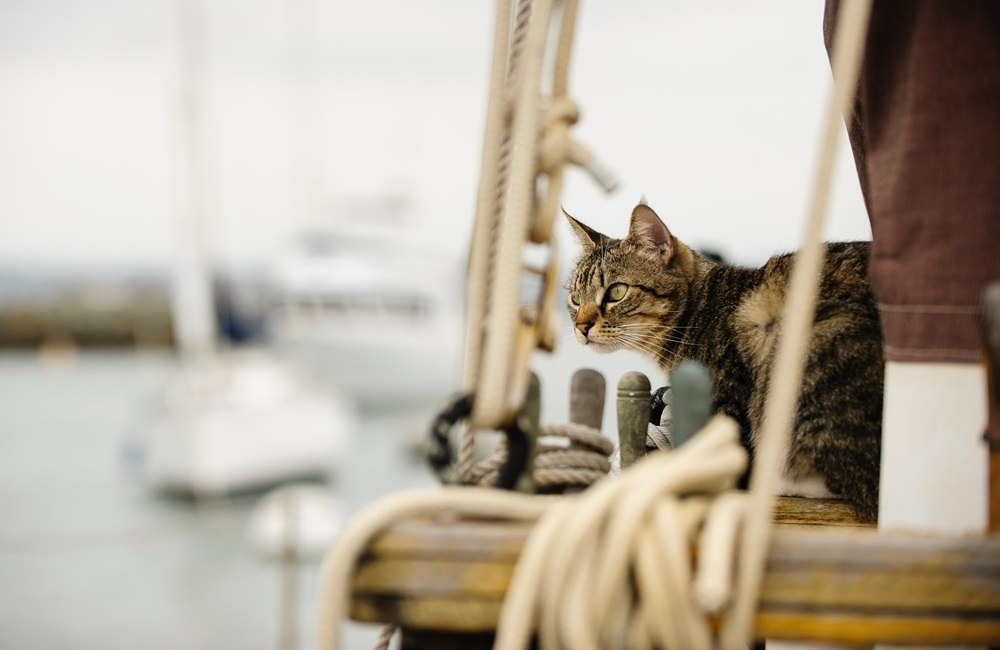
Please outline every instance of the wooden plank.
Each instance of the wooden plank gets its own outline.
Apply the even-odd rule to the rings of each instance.
[[[349,614],[352,620],[370,623],[395,623],[407,628],[434,631],[465,633],[488,632],[495,630],[502,604],[501,600],[469,598],[464,595],[410,598],[404,597],[382,597],[368,594],[355,596],[350,603]]]
[[[383,558],[377,561],[363,563],[356,572],[353,583],[355,594],[366,594],[416,596],[452,595],[459,594],[473,598],[502,599],[509,586],[513,562],[447,561],[410,558],[405,559]]]
[[[401,522],[393,527],[393,534],[378,537],[369,548],[368,554],[373,557],[385,556],[480,560],[516,559],[533,524],[521,522],[505,522],[500,525],[495,521],[463,519],[449,522],[445,525],[426,518]],[[782,525],[817,526],[872,527],[858,522],[845,502],[835,499],[813,499],[782,497],[777,499],[775,520]]]
[[[809,526],[840,526],[873,528],[875,523],[864,523],[859,521],[848,504],[841,499],[821,499],[794,497],[777,497],[775,507],[774,521],[781,524]]]
[[[762,638],[844,643],[913,643],[917,641],[979,644],[1000,642],[1000,536],[977,538],[917,538],[850,528],[780,527],[775,533],[762,592],[756,630]],[[530,530],[528,525],[481,521],[405,521],[376,539],[354,577],[351,616],[365,622],[394,622],[410,629],[469,633],[493,631],[520,549]]]
[[[774,640],[861,645],[880,643],[904,645],[979,645],[1000,639],[1000,623],[995,619],[981,620],[943,617],[931,619],[918,617],[874,615],[869,613],[846,614],[842,613],[829,614],[817,612],[799,613],[787,613],[765,610],[760,611],[755,620],[755,633],[758,638]]]
[[[462,519],[444,523],[426,519],[415,519],[401,522],[393,527],[391,535],[382,535],[375,539],[369,548],[368,555],[375,557],[409,557],[480,560],[517,560],[524,542],[533,527],[532,523]]]

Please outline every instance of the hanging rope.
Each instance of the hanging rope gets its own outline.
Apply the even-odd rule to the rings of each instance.
[[[872,0],[846,0],[840,5],[833,48],[833,76],[835,82],[825,115],[820,150],[804,239],[793,268],[781,321],[781,332],[764,409],[764,415],[750,485],[751,498],[740,553],[739,594],[736,607],[726,626],[722,647],[736,648],[742,639],[749,638],[756,602],[763,576],[765,558],[771,534],[775,498],[786,463],[789,441],[797,408],[799,389],[806,361],[807,350],[826,247],[822,239],[839,136],[846,118],[851,112],[861,66]]]
[[[564,166],[568,163],[580,164],[608,189],[613,189],[614,180],[583,146],[569,138],[569,127],[577,121],[579,110],[567,95],[568,70],[577,10],[576,0],[519,0],[511,31],[511,0],[499,0],[485,141],[475,223],[470,253],[467,297],[464,390],[476,396],[469,432],[459,450],[459,476],[464,476],[470,468],[475,429],[502,429],[520,405],[526,391],[529,355],[536,347],[551,348],[553,338],[551,313],[557,272],[554,248],[548,248],[549,262],[544,269],[524,268],[521,257],[526,240],[548,247],[561,192]],[[554,56],[551,95],[543,96],[541,89],[547,42],[553,24],[559,33]],[[542,288],[534,304],[522,305],[520,292],[525,274],[542,277]],[[541,198],[537,189],[542,175],[547,180]]]

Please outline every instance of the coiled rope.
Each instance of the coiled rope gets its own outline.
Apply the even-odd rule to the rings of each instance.
[[[529,538],[517,566],[501,614],[495,648],[501,650],[528,648],[533,631],[537,630],[540,647],[580,649],[646,647],[704,649],[712,648],[712,633],[703,613],[717,611],[727,600],[730,578],[730,560],[736,539],[735,515],[744,495],[733,493],[724,498],[712,498],[731,489],[746,466],[748,456],[738,441],[738,426],[730,418],[716,417],[687,444],[675,452],[653,454],[643,458],[616,479],[599,483],[583,494],[553,507],[543,516]],[[699,551],[697,570],[691,571],[690,549],[700,536],[710,537],[714,552]],[[692,574],[696,576],[696,596],[691,592]]]
[[[547,494],[563,492],[568,489],[584,488],[607,476],[612,467],[609,457],[614,451],[614,444],[602,435],[600,431],[585,425],[569,423],[543,425],[534,462],[533,481],[538,492]],[[496,484],[500,468],[507,462],[507,450],[501,445],[486,459],[475,465],[468,475],[469,482],[479,486],[492,486]]]
[[[783,470],[796,408],[825,246],[821,240],[841,119],[850,109],[858,77],[871,0],[847,0],[841,5],[833,51],[834,92],[828,106],[805,240],[792,271],[749,496],[730,489],[747,461],[733,422],[717,417],[677,451],[652,454],[622,473],[618,479],[601,481],[581,495],[557,497],[533,496],[480,488],[456,487],[399,494],[369,506],[347,527],[322,567],[318,641],[321,649],[339,648],[338,625],[345,612],[352,570],[371,539],[391,523],[409,517],[440,514],[538,522],[521,556],[502,613],[495,647],[505,650],[525,647],[536,630],[541,648],[595,649],[604,647],[665,648],[743,648],[750,637],[771,529],[774,495]],[[714,637],[704,615],[718,611],[725,617],[719,635]],[[697,567],[692,568],[691,543],[698,537]],[[492,311],[505,306],[494,302]]]

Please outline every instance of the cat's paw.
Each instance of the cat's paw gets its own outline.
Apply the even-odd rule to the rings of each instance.
[[[792,497],[819,498],[835,498],[837,495],[830,491],[825,482],[820,476],[807,476],[794,479],[784,476],[778,488],[778,495]]]

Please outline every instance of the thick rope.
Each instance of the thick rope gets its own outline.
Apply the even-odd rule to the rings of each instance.
[[[476,214],[470,250],[468,269],[469,281],[466,286],[466,334],[464,355],[463,388],[464,392],[474,392],[479,375],[486,315],[489,310],[488,300],[492,284],[492,250],[498,234],[500,197],[505,193],[509,156],[509,104],[497,98],[504,98],[507,81],[508,43],[510,36],[511,0],[497,0],[494,47],[491,65],[490,83],[480,180],[477,197]],[[474,449],[474,438],[470,432],[461,437],[457,469],[461,477],[472,467]],[[526,21],[518,21],[518,32],[526,30]]]
[[[535,181],[537,176],[536,145],[539,130],[538,91],[553,0],[535,0],[522,55],[524,62],[515,73],[518,93],[513,99],[513,115],[509,183],[506,193],[493,266],[494,277],[489,310],[486,314],[486,340],[481,352],[481,368],[475,388],[476,400],[472,420],[474,426],[501,429],[511,414],[512,402],[519,402],[524,395],[514,396],[509,393],[528,368],[514,368],[516,338],[519,332],[522,251],[536,203]]]
[[[511,99],[516,91],[516,79],[532,15],[532,0],[519,0],[514,18],[514,29],[511,35],[511,0],[497,0],[496,30],[483,157],[475,223],[469,263],[469,280],[467,285],[466,342],[465,352],[464,389],[493,399],[492,394],[480,388],[484,349],[493,339],[487,335],[488,318],[493,309],[491,298],[493,294],[499,241],[504,220],[504,203],[509,187],[513,143]],[[466,477],[472,469],[475,451],[475,429],[470,425],[461,436],[456,470],[458,477]]]
[[[612,467],[609,457],[614,451],[614,443],[602,436],[599,430],[580,424],[543,424],[537,447],[532,476],[536,488],[542,493],[554,493],[574,488],[584,488],[607,476]],[[507,461],[507,449],[502,443],[490,456],[475,465],[466,476],[466,483],[481,486],[492,486],[496,484],[500,469]]]
[[[724,648],[737,648],[750,633],[757,599],[763,577],[766,553],[770,541],[775,497],[787,463],[788,447],[797,407],[799,391],[806,361],[809,338],[826,248],[822,238],[839,138],[845,116],[851,112],[861,66],[872,0],[844,0],[839,11],[833,50],[833,75],[835,83],[827,109],[809,216],[803,244],[796,258],[790,281],[781,323],[781,332],[764,409],[764,416],[750,486],[752,497],[741,547],[739,592],[734,613],[727,621],[723,642]]]
[[[614,444],[602,435],[599,430],[580,424],[543,424],[535,456],[533,482],[538,492],[546,494],[555,494],[584,488],[607,476],[611,469],[610,455],[614,450]],[[497,484],[501,468],[506,464],[508,457],[506,446],[502,444],[487,458],[479,463],[472,463],[462,475],[465,484],[481,487],[492,487]],[[373,650],[387,650],[398,627],[393,624],[386,624],[381,629]]]
[[[321,572],[318,649],[339,649],[339,625],[346,612],[351,578],[356,564],[376,535],[393,523],[407,518],[438,515],[450,519],[459,516],[516,521],[539,521],[522,554],[503,609],[495,648],[523,648],[537,626],[544,648],[574,648],[622,647],[621,638],[632,640],[652,637],[658,642],[676,637],[682,644],[662,647],[697,648],[686,641],[704,639],[708,625],[702,614],[716,611],[727,599],[740,508],[737,496],[725,495],[713,505],[707,497],[730,489],[747,465],[746,453],[738,441],[738,426],[728,418],[718,417],[679,451],[648,455],[617,479],[601,481],[580,496],[544,497],[481,488],[449,487],[391,495],[367,507],[351,521],[325,559]],[[700,529],[704,548],[723,549],[712,554],[700,553],[698,570],[692,569],[690,547]],[[711,609],[690,598],[686,576],[697,575],[697,593],[711,595]],[[678,608],[670,621],[664,621],[662,609]],[[659,557],[661,548],[674,549],[670,558]],[[632,580],[638,580],[639,594],[633,597]]]
[[[566,96],[569,63],[576,17],[576,0],[520,0],[509,47],[510,0],[500,0],[504,7],[497,12],[498,29],[494,55],[486,138],[472,249],[470,256],[464,389],[477,395],[469,435],[476,429],[501,429],[508,422],[526,387],[528,351],[546,341],[548,298],[540,300],[534,322],[524,323],[520,300],[522,273],[521,253],[527,238],[538,244],[549,244],[566,163],[582,164],[607,188],[614,181],[583,147],[569,139],[568,128],[577,120],[578,110]],[[553,87],[551,99],[543,99],[540,87],[553,14],[561,7],[558,41],[553,58]],[[460,448],[459,474],[467,468],[473,445],[465,439]],[[545,191],[539,198],[536,181],[541,174],[548,176]],[[507,68],[500,63],[506,55]]]
[[[537,524],[523,550],[502,609],[495,649],[512,650],[528,647],[532,633],[537,630],[541,649],[590,649],[620,647],[711,648],[712,636],[706,614],[718,610],[727,600],[739,513],[739,495],[711,501],[710,496],[730,490],[746,466],[748,456],[738,441],[738,427],[731,419],[719,417],[677,452],[651,454],[630,467],[619,479],[601,482],[577,498],[567,499],[549,510]],[[692,568],[690,548],[700,533],[717,552],[698,555],[700,566]],[[697,585],[696,593],[708,595],[711,608],[704,607],[689,589],[692,575]]]
[[[340,624],[346,613],[352,574],[358,561],[374,537],[390,525],[410,517],[443,515],[448,517],[463,516],[515,521],[535,521],[558,497],[543,497],[485,488],[457,487],[442,487],[394,494],[372,503],[351,520],[327,555],[321,568],[317,634],[317,647],[324,650],[336,650],[340,648]]]

